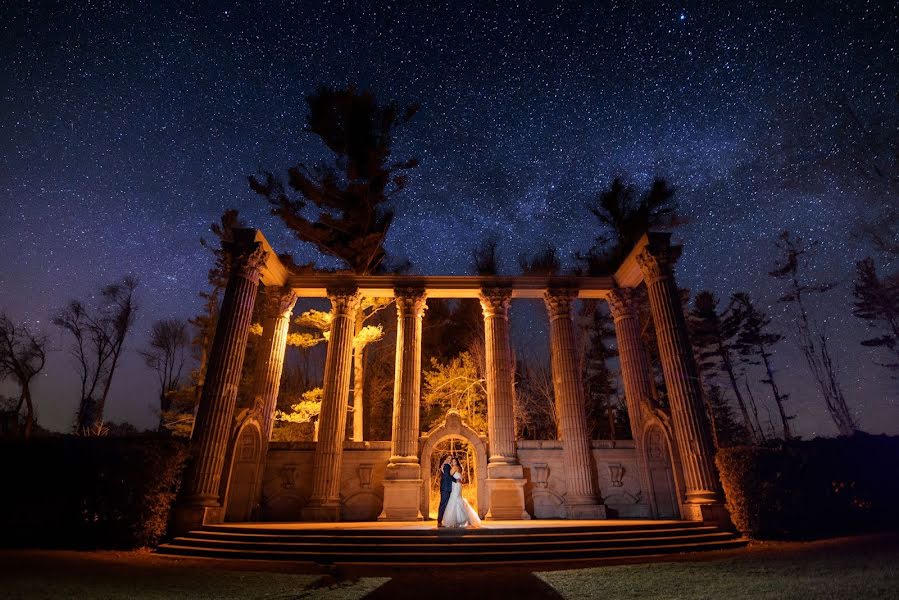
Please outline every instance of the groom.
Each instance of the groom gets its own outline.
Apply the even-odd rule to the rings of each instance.
[[[450,473],[451,469],[450,465],[452,457],[451,455],[445,456],[441,465],[440,490],[440,501],[438,513],[438,528],[443,527],[442,523],[445,510],[452,491],[452,485],[454,480]]]

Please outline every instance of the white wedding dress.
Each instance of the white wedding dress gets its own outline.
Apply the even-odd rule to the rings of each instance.
[[[462,476],[458,472],[453,475],[455,480],[452,486],[451,494],[446,507],[442,523],[443,527],[464,528],[466,527],[477,528],[481,527],[481,521],[476,512],[461,494],[462,485],[460,481]]]

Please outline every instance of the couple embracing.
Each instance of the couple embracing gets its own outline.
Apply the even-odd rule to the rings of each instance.
[[[443,459],[441,466],[440,491],[440,502],[438,514],[438,527],[464,528],[469,527],[476,528],[480,527],[481,522],[476,512],[466,500],[461,496],[461,487],[462,471],[460,462],[456,457],[449,455]]]

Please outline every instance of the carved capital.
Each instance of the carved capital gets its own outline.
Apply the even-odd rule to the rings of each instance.
[[[606,298],[610,310],[611,316],[616,320],[638,315],[639,303],[639,295],[636,288],[617,288],[610,291]]]
[[[511,288],[482,288],[479,293],[479,297],[483,313],[485,318],[494,317],[507,317],[511,299],[512,292]]]
[[[426,303],[427,292],[422,288],[397,288],[394,291],[396,305],[399,316],[403,316],[409,314],[416,316],[421,316],[422,312],[427,308]]]
[[[327,294],[332,306],[332,316],[344,315],[354,317],[360,305],[362,296],[357,287],[348,287],[346,288],[328,288]]]
[[[263,248],[262,244],[258,242],[243,243],[239,242],[223,242],[222,246],[228,253],[231,265],[231,275],[242,277],[252,281],[257,284],[261,275],[261,269],[265,266],[267,252]]]
[[[265,287],[263,291],[262,300],[263,304],[262,309],[262,313],[265,318],[289,318],[293,310],[298,298],[292,289],[285,287]]]
[[[680,255],[681,248],[669,245],[653,245],[649,244],[635,257],[643,273],[646,284],[650,284],[660,279],[671,276],[674,264]]]
[[[578,298],[578,290],[571,288],[551,288],[544,291],[544,301],[548,311],[550,319],[568,317],[571,313],[572,304]]]

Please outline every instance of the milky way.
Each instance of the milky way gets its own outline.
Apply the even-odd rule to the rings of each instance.
[[[815,310],[835,339],[846,392],[868,431],[899,431],[896,385],[874,361],[879,354],[858,344],[866,332],[849,311],[853,262],[874,251],[849,234],[882,197],[855,179],[848,161],[828,161],[843,148],[847,107],[866,120],[896,112],[899,12],[892,2],[733,3],[731,7],[711,7],[709,2],[656,3],[394,2],[265,3],[87,2],[14,4],[0,11],[0,102],[0,307],[52,335],[54,353],[37,389],[39,417],[48,427],[67,428],[74,408],[74,372],[64,351],[68,341],[47,321],[61,305],[129,272],[139,277],[141,311],[126,364],[113,386],[108,418],[151,425],[155,383],[136,355],[154,319],[196,315],[210,257],[197,241],[226,208],[235,207],[281,251],[331,266],[288,236],[246,184],[246,176],[261,169],[277,170],[324,156],[315,139],[303,134],[304,96],[322,85],[355,85],[403,103],[420,102],[421,112],[397,134],[396,155],[422,160],[400,198],[387,246],[391,255],[409,259],[421,273],[466,273],[473,245],[489,235],[497,237],[504,271],[515,272],[518,256],[551,242],[566,257],[589,247],[598,230],[584,206],[618,174],[642,187],[659,174],[678,188],[681,209],[691,222],[675,232],[686,248],[677,270],[680,286],[712,290],[722,297],[747,289],[789,330],[776,283],[766,276],[774,261],[773,239],[783,227],[822,243],[812,273],[841,283]],[[785,341],[775,357],[794,402],[801,434],[832,433],[833,428],[796,352]],[[546,327],[525,307],[516,322],[518,344],[531,344]],[[877,257],[882,270],[895,269],[886,257]]]

